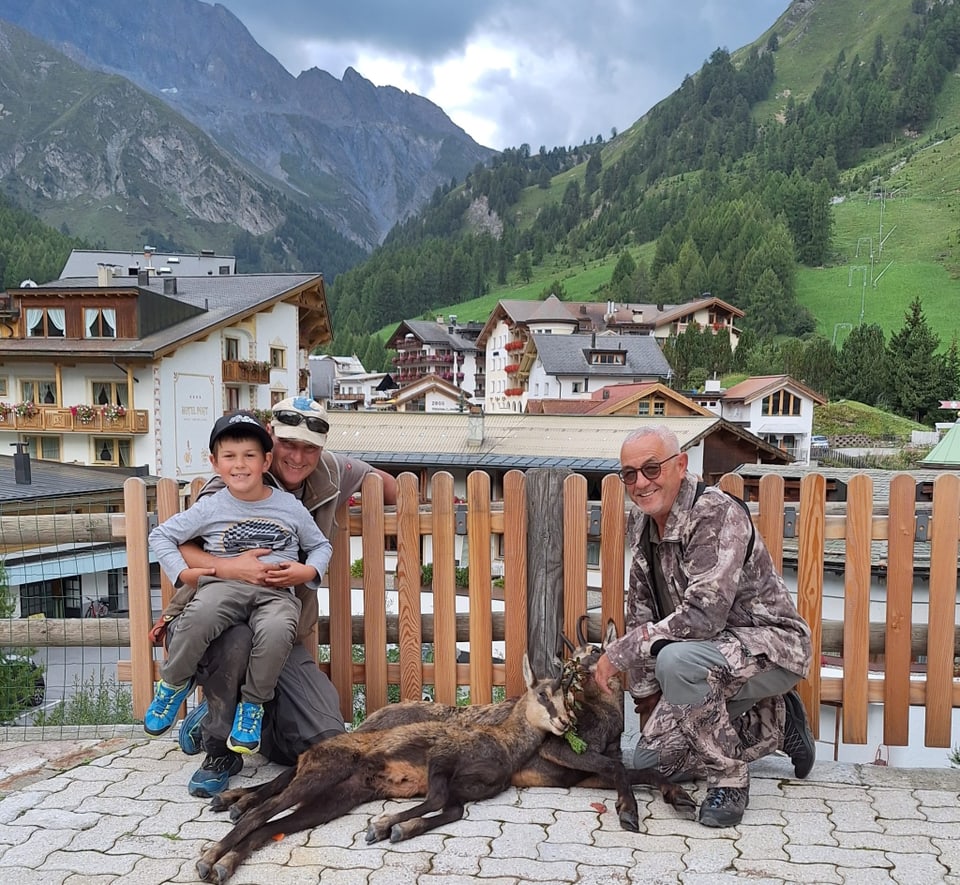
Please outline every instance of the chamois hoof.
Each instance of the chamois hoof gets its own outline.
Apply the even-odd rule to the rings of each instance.
[[[681,786],[675,784],[664,788],[662,791],[664,800],[669,804],[676,809],[688,808],[693,809],[698,808],[697,804],[687,791]]]
[[[196,863],[196,867],[199,878],[204,881],[208,880],[211,869],[211,865],[202,859]]]
[[[622,830],[638,833],[640,832],[638,814],[632,811],[630,812],[624,812],[620,814],[619,818]]]
[[[404,832],[402,826],[399,824],[395,824],[391,829],[389,839],[391,843],[397,843],[405,839]]]
[[[221,812],[226,810],[231,807],[230,803],[224,800],[222,794],[218,794],[213,796],[210,802],[210,807],[213,812]]]
[[[230,870],[220,864],[216,864],[213,869],[216,885],[223,885],[229,878],[231,874]]]
[[[236,805],[232,805],[229,809],[229,816],[232,822],[236,823],[242,817],[244,813],[243,809]]]
[[[382,837],[378,835],[374,823],[369,823],[365,838],[366,844],[371,844],[379,841]]]

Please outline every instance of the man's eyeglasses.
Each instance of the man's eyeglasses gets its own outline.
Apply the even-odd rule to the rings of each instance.
[[[330,426],[324,418],[307,416],[295,411],[277,411],[272,413],[275,420],[283,424],[290,426],[297,426],[302,423],[306,423],[307,429],[314,433],[327,434]]]
[[[633,485],[637,482],[638,473],[643,475],[647,480],[654,480],[660,477],[662,470],[662,465],[679,456],[682,453],[678,452],[659,462],[649,462],[643,465],[639,469],[633,468],[625,468],[618,472],[618,476],[625,485]]]

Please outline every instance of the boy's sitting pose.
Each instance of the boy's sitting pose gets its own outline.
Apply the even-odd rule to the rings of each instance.
[[[288,492],[264,485],[263,477],[271,462],[272,436],[250,413],[236,412],[218,419],[209,439],[210,462],[226,486],[158,525],[148,537],[163,570],[179,589],[164,613],[164,620],[178,617],[156,692],[143,720],[147,733],[157,736],[172,727],[179,707],[191,690],[197,665],[208,645],[230,625],[248,621],[255,638],[227,747],[236,753],[254,753],[259,749],[263,704],[273,698],[277,678],[295,639],[301,604],[293,589],[300,583],[316,589],[327,567],[333,548],[301,502]],[[213,568],[189,568],[178,548],[180,544],[201,537],[205,551],[223,557],[235,556],[249,549],[268,548],[273,552],[260,557],[265,561],[279,563],[262,586],[217,578]],[[305,563],[299,562],[300,550],[305,554]]]

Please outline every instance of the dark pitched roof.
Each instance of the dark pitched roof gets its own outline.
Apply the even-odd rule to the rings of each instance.
[[[548,374],[556,376],[582,375],[622,376],[626,378],[647,377],[668,377],[671,372],[669,364],[663,354],[657,341],[651,336],[622,336],[556,335],[534,334],[533,338],[540,361]],[[625,353],[625,365],[591,364],[590,354],[599,351],[621,352]]]
[[[27,485],[16,483],[13,455],[0,455],[0,503],[23,501],[38,501],[46,499],[85,497],[110,493],[122,495],[123,483],[132,476],[140,475],[148,485],[155,485],[159,478],[144,475],[138,468],[128,469],[112,467],[96,467],[30,459],[31,484]]]
[[[171,347],[218,327],[231,324],[246,315],[254,314],[272,302],[282,301],[297,290],[322,283],[322,274],[263,274],[185,277],[175,277],[177,294],[164,294],[164,281],[173,277],[151,277],[148,286],[137,285],[135,281],[100,287],[96,278],[73,278],[54,281],[29,291],[48,290],[101,292],[106,291],[147,292],[147,298],[171,300],[195,309],[195,314],[165,328],[135,339],[70,339],[71,354],[93,358],[123,357],[127,359],[140,357],[148,361]],[[4,351],[10,354],[62,354],[63,339],[31,337],[22,339],[4,339]]]

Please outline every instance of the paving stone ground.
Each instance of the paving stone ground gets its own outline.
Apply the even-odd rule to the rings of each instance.
[[[404,843],[366,845],[364,832],[371,817],[399,803],[370,802],[337,821],[273,842],[253,855],[230,881],[236,885],[311,883],[339,885],[513,885],[520,883],[683,883],[687,885],[742,883],[960,884],[960,771],[952,769],[910,769],[818,762],[807,781],[796,780],[788,759],[774,756],[753,765],[750,804],[740,827],[709,830],[639,786],[641,833],[620,830],[611,792],[585,789],[511,789],[494,799],[469,806],[465,819]],[[204,846],[228,832],[230,821],[187,793],[186,784],[200,757],[185,757],[171,738],[148,739],[140,731],[118,732],[112,736],[0,742],[0,880],[6,885],[148,885],[199,881],[194,864]],[[254,755],[234,783],[258,783],[280,770]],[[698,801],[703,795],[702,783],[692,787]]]

